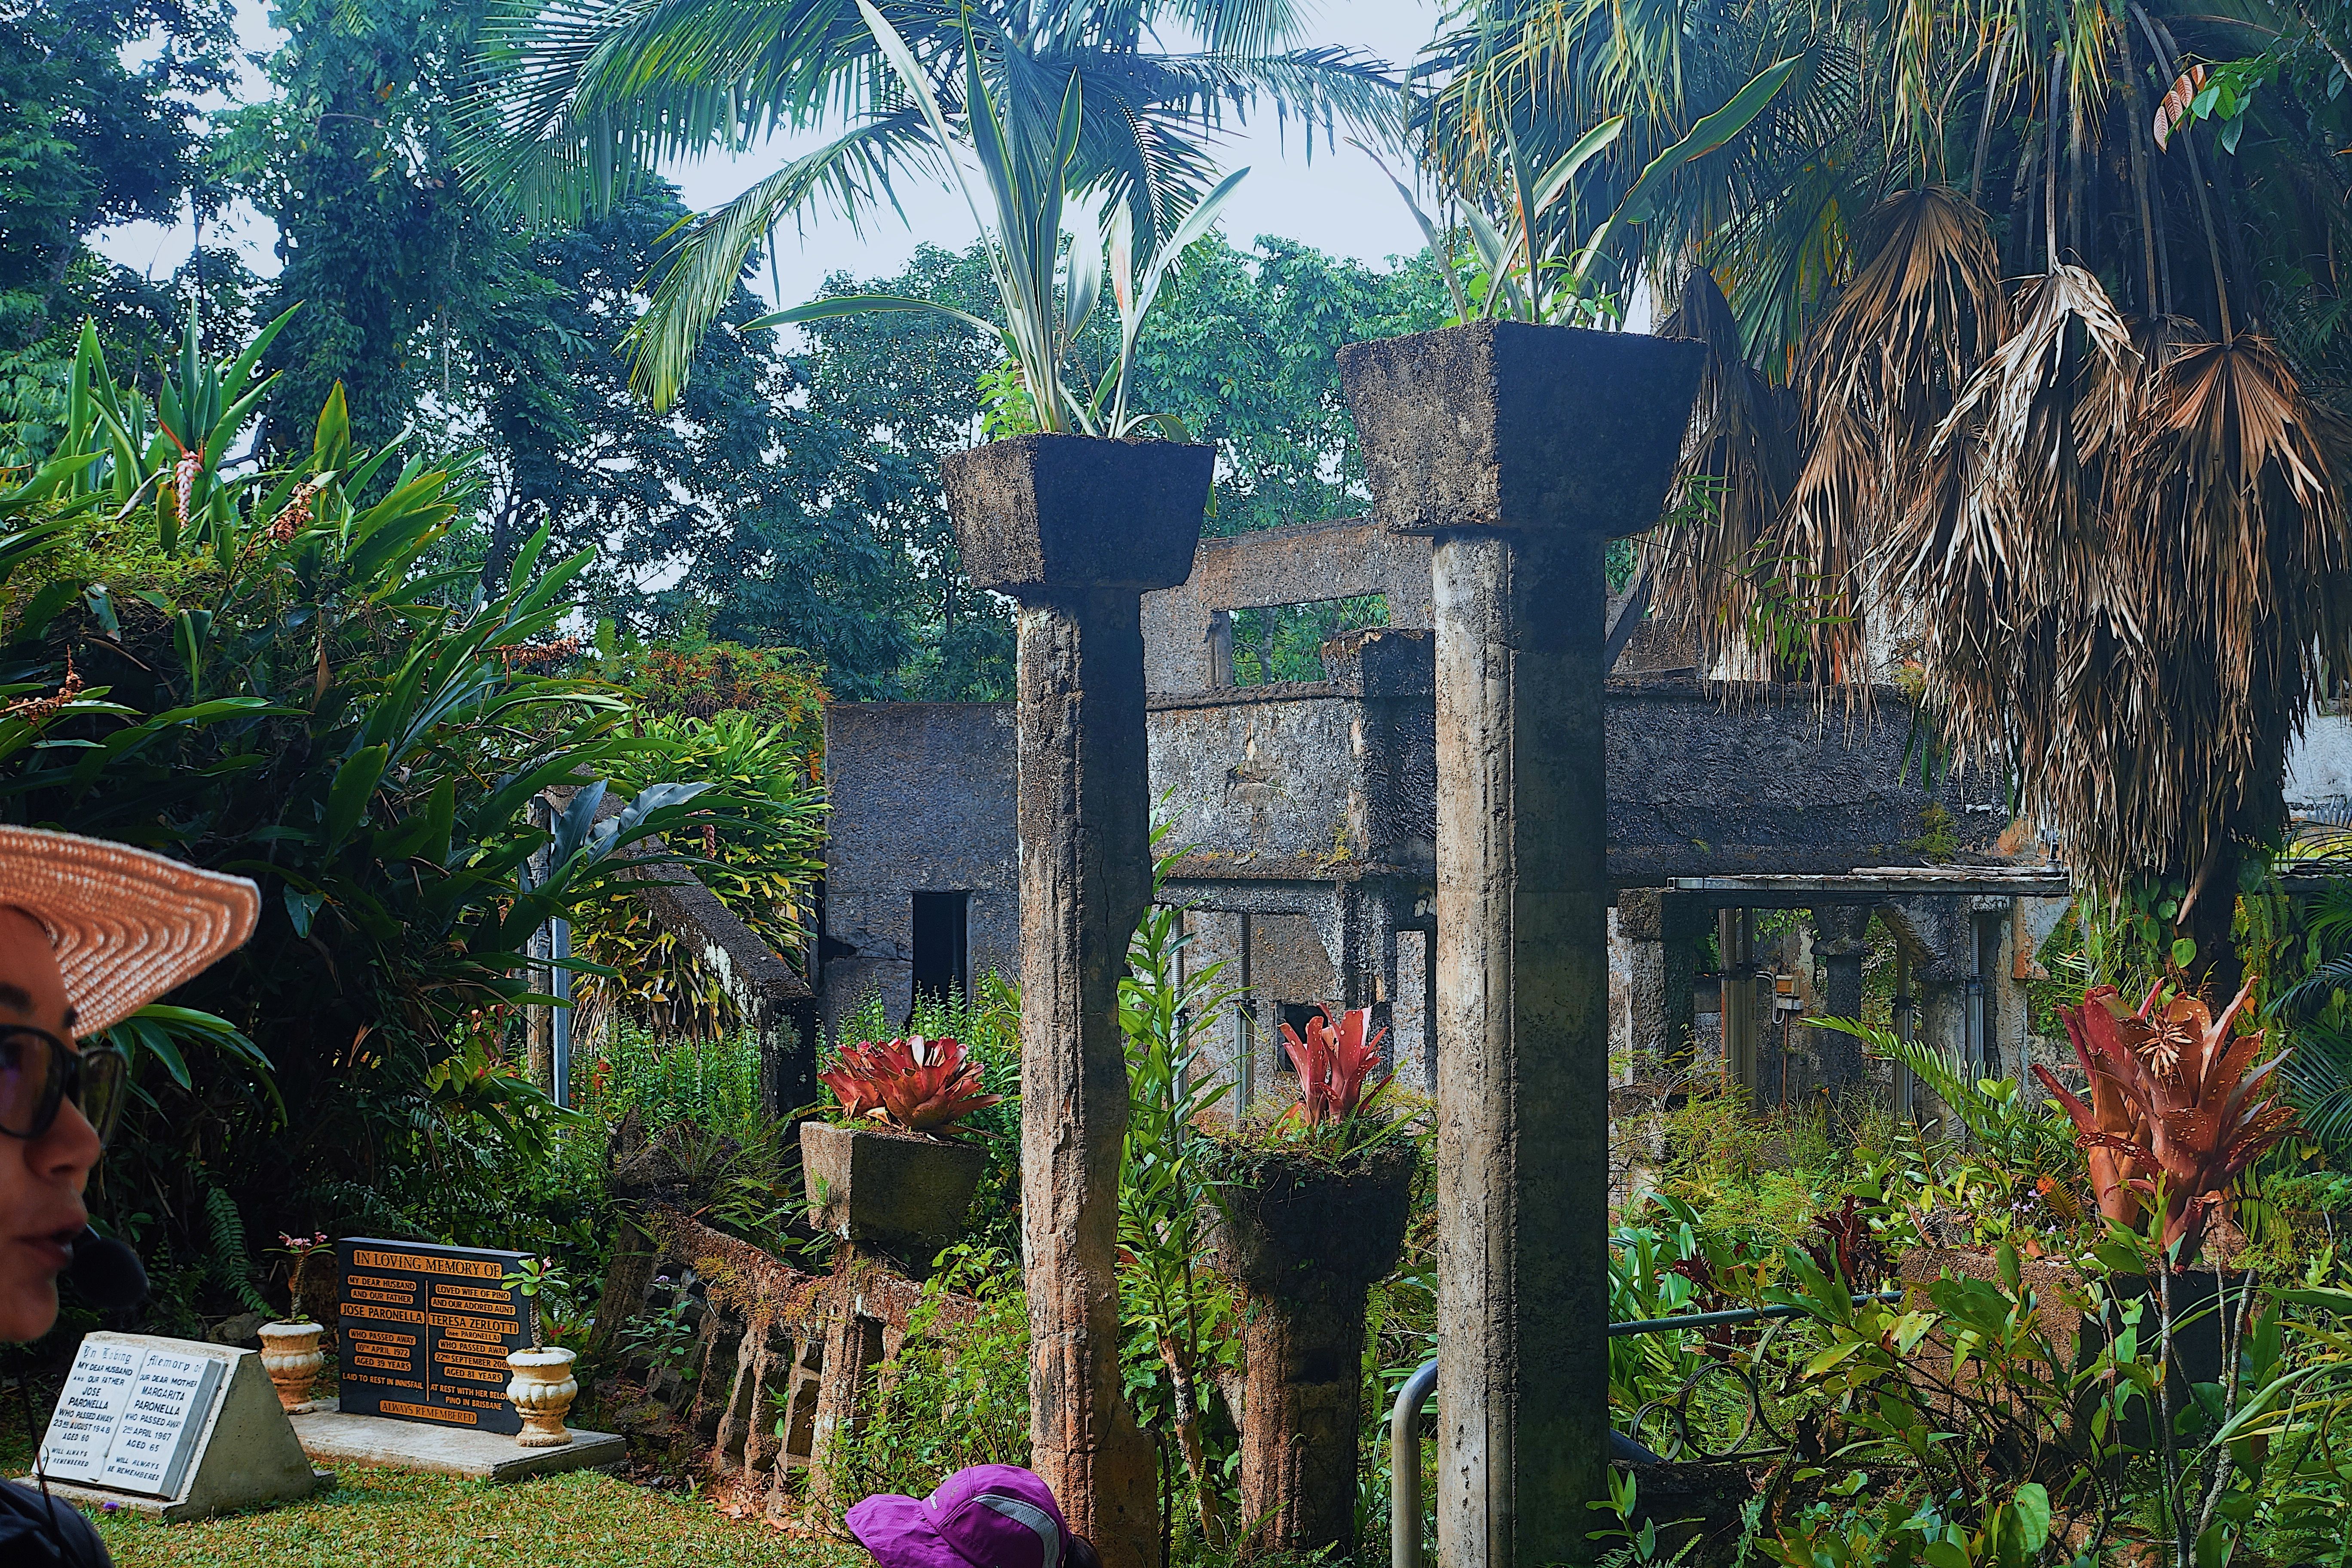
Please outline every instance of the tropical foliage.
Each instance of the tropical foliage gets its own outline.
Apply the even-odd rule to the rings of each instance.
[[[2294,1111],[2273,1095],[2281,1056],[2258,1064],[2263,1032],[2232,1033],[2252,992],[2249,986],[2217,1017],[2199,997],[2151,992],[2137,1011],[2129,1011],[2111,987],[2092,990],[2063,1016],[2094,1098],[2087,1105],[2038,1064],[2034,1071],[2076,1122],[2101,1215],[2126,1226],[2137,1223],[2143,1200],[2162,1212],[2165,1255],[2184,1269],[2194,1263],[2211,1218],[2227,1205],[2237,1180],[2293,1126]]]
[[[1234,1447],[1217,1433],[1210,1391],[1238,1365],[1236,1308],[1228,1286],[1204,1265],[1212,1184],[1201,1122],[1218,1114],[1228,1087],[1206,1068],[1200,1039],[1235,994],[1223,983],[1223,963],[1189,963],[1183,911],[1156,902],[1147,909],[1129,946],[1129,973],[1119,984],[1119,1021],[1125,1037],[1129,1102],[1119,1186],[1120,1286],[1127,1394],[1145,1428],[1173,1446],[1181,1458],[1190,1506],[1181,1508],[1211,1547],[1225,1548],[1234,1534],[1225,1459]],[[1163,855],[1155,861],[1155,884],[1166,877],[1176,857]]]
[[[1866,679],[1865,626],[1882,625],[1912,655],[1948,743],[1987,766],[2015,768],[2021,812],[2060,831],[2076,870],[2110,892],[2144,877],[2182,883],[2174,921],[2224,996],[2237,988],[2227,941],[2244,846],[2275,837],[2278,773],[2289,729],[2346,658],[2347,547],[2339,495],[2347,445],[2331,402],[2347,360],[2332,283],[2315,262],[2343,241],[2345,174],[2323,154],[2347,133],[2333,14],[2264,4],[2225,17],[2179,6],[1973,8],[1928,4],[1885,8],[1753,5],[1636,10],[1488,4],[1448,45],[1459,72],[1425,117],[1436,166],[1468,191],[1514,140],[1537,168],[1607,115],[1628,122],[1599,179],[1630,181],[1651,148],[1672,144],[1765,60],[1803,62],[1732,155],[1682,170],[1624,255],[1678,310],[1670,325],[1714,350],[1687,474],[1722,504],[1652,542],[1663,605],[1721,655],[1828,684]],[[2197,88],[2155,142],[2153,106],[2197,59],[2228,62],[2266,39],[2264,54]]]
[[[1286,1022],[1281,1026],[1283,1046],[1298,1079],[1298,1100],[1285,1114],[1285,1122],[1304,1131],[1330,1126],[1360,1115],[1372,1115],[1374,1104],[1393,1082],[1394,1071],[1385,1066],[1379,1046],[1388,1031],[1370,1027],[1370,1008],[1348,1009],[1335,1024],[1327,1007],[1309,1021],[1303,1036]]]
[[[331,395],[306,448],[279,466],[233,462],[230,446],[268,392],[256,370],[268,333],[226,364],[206,362],[192,331],[152,400],[124,389],[88,331],[74,367],[66,431],[49,463],[15,490],[0,521],[6,599],[0,628],[0,807],[10,818],[151,846],[262,883],[264,916],[252,942],[173,998],[215,1022],[165,1016],[137,1036],[138,1103],[98,1205],[108,1223],[139,1235],[161,1273],[203,1262],[232,1297],[247,1264],[239,1214],[268,1231],[398,1225],[399,1194],[453,1154],[480,1123],[543,1147],[551,1108],[484,1048],[481,1023],[526,995],[520,956],[528,935],[545,922],[624,896],[625,850],[725,801],[697,784],[654,783],[607,821],[530,826],[530,797],[660,746],[627,734],[622,702],[593,683],[541,671],[530,651],[554,634],[586,556],[542,565],[545,530],[525,545],[498,594],[484,594],[471,567],[432,570],[431,555],[471,496],[469,469],[353,447],[341,398]]]
[[[972,1113],[1000,1103],[1003,1097],[985,1092],[982,1064],[955,1038],[916,1036],[843,1046],[833,1064],[817,1075],[835,1097],[841,1119],[853,1124],[870,1118],[898,1131],[950,1136],[961,1131],[957,1124]]]
[[[979,164],[995,222],[984,219],[939,101],[902,37],[867,0],[859,0],[861,12],[941,150],[979,228],[1005,324],[1000,331],[1015,386],[999,395],[1000,404],[1017,393],[1018,408],[998,419],[1038,431],[1124,437],[1149,422],[1179,439],[1186,434],[1171,421],[1130,414],[1127,404],[1137,335],[1172,266],[1192,241],[1205,234],[1244,170],[1227,176],[1196,204],[1149,259],[1139,282],[1133,260],[1134,211],[1128,202],[1115,209],[1109,230],[1109,282],[1120,320],[1114,364],[1090,395],[1070,385],[1064,371],[1071,348],[1099,304],[1105,283],[1103,226],[1091,202],[1071,200],[1068,187],[1084,121],[1082,81],[1072,75],[1052,130],[1030,119],[1022,95],[990,91],[967,37],[965,96],[969,144]],[[789,324],[865,311],[944,311],[991,338],[1001,334],[991,322],[918,296],[833,297],[762,318],[753,325]]]
[[[691,354],[761,239],[825,199],[855,224],[890,200],[894,177],[937,169],[951,138],[940,120],[963,121],[977,143],[988,119],[1061,129],[1063,105],[1079,106],[1078,121],[1051,166],[1068,173],[1055,183],[1130,212],[1136,252],[1156,257],[1213,181],[1203,140],[1220,121],[1265,100],[1327,131],[1340,119],[1370,131],[1399,121],[1403,99],[1380,68],[1345,50],[1285,50],[1299,19],[1290,7],[1250,0],[1199,5],[888,6],[879,29],[846,0],[794,0],[751,13],[720,0],[698,1],[651,14],[624,3],[522,8],[485,30],[481,90],[469,110],[469,175],[476,189],[503,194],[531,218],[566,222],[625,193],[667,160],[742,144],[771,130],[848,126],[819,149],[791,161],[691,227],[661,279],[636,348],[635,384],[656,406],[666,406],[684,384]],[[1158,51],[1156,30],[1180,21],[1199,35],[1202,47],[1187,55]],[[937,102],[928,107],[904,88],[909,64]],[[1040,158],[1064,140],[1056,134],[1043,146],[1006,153]],[[888,36],[902,39],[907,64],[887,58]]]

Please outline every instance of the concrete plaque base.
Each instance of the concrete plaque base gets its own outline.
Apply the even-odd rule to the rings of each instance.
[[[457,1475],[503,1484],[564,1471],[616,1465],[627,1458],[625,1438],[616,1434],[573,1429],[572,1444],[551,1448],[523,1448],[510,1436],[341,1412],[331,1399],[290,1417],[305,1453],[317,1463],[381,1465],[415,1471]]]
[[[54,1496],[92,1510],[108,1509],[157,1518],[167,1523],[192,1521],[251,1506],[212,1497],[158,1498],[139,1496],[117,1490],[49,1479],[46,1489]],[[331,1471],[315,1468],[310,1496],[318,1496],[332,1490],[338,1482]],[[42,1484],[30,1475],[16,1478],[16,1484],[37,1493]],[[278,1501],[300,1500],[298,1496],[289,1496]]]

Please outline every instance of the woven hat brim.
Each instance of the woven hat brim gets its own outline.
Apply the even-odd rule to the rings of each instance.
[[[0,907],[21,907],[47,927],[79,1036],[97,1034],[181,985],[250,938],[257,921],[260,893],[252,880],[190,867],[163,855],[115,843],[38,829],[0,826]]]

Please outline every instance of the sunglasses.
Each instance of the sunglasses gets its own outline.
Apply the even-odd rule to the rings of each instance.
[[[128,1095],[127,1058],[116,1047],[100,1045],[78,1051],[55,1035],[29,1026],[0,1025],[0,1134],[36,1141],[52,1129],[62,1103],[69,1097],[97,1133],[101,1145],[110,1141]]]

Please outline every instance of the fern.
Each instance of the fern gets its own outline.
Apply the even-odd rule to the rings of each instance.
[[[2300,1113],[2305,1133],[2339,1164],[2352,1150],[2352,1007],[2347,994],[2352,993],[2352,879],[2336,879],[2307,909],[2305,924],[2309,936],[2309,972],[2280,996],[2273,1015],[2283,1023],[2293,1048],[2283,1069],[2290,1099]]]
[[[1925,1085],[1979,1139],[1997,1135],[1996,1109],[1975,1085],[1967,1065],[1958,1055],[1949,1055],[1921,1041],[1903,1039],[1890,1030],[1853,1019],[1827,1017],[1811,1020],[1812,1025],[1843,1032],[1863,1041],[1872,1056],[1905,1066]]]
[[[233,1200],[223,1189],[207,1184],[203,1201],[213,1247],[205,1261],[206,1273],[211,1281],[233,1294],[249,1310],[269,1315],[274,1309],[252,1281],[253,1266],[241,1216]]]

